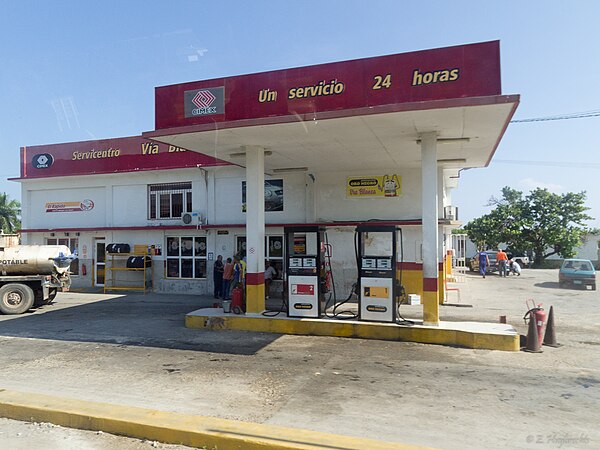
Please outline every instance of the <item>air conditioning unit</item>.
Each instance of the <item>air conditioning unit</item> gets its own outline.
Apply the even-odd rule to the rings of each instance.
[[[458,208],[454,206],[447,206],[445,207],[444,208],[444,218],[448,220],[458,220]]]
[[[196,212],[187,212],[189,213],[184,213],[182,216],[182,223],[185,225],[196,225],[198,226],[202,224],[202,218],[200,213]]]

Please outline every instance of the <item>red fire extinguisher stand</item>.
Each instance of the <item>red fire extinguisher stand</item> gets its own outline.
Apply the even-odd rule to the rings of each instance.
[[[233,289],[232,293],[232,297],[231,310],[236,314],[242,314],[245,310],[244,293],[241,282]]]
[[[539,345],[541,346],[543,341],[544,334],[544,330],[546,319],[546,313],[542,307],[542,304],[535,305],[535,301],[531,300],[531,307],[526,300],[526,304],[529,309],[524,317],[525,323],[528,323],[528,320],[534,320],[537,328]]]

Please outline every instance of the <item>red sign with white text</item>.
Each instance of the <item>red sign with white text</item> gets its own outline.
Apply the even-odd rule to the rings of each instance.
[[[190,151],[170,145],[150,141],[139,136],[131,137],[57,144],[26,147],[21,147],[21,178],[42,178],[66,176],[159,170],[192,167],[227,165],[228,163],[206,155]]]
[[[340,62],[159,87],[155,88],[155,126],[157,130],[182,126],[274,117],[406,103],[470,97],[501,95],[499,41],[487,42]]]

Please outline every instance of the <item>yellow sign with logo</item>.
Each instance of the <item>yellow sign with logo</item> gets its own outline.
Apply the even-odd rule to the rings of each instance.
[[[397,197],[401,195],[401,176],[394,174],[388,175],[351,177],[347,177],[346,195],[350,198],[394,197]]]

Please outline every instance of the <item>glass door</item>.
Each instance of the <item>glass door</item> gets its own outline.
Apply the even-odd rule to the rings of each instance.
[[[95,241],[95,279],[95,286],[104,286],[105,282],[105,270],[106,258],[105,248],[106,244],[104,239],[99,239]]]

